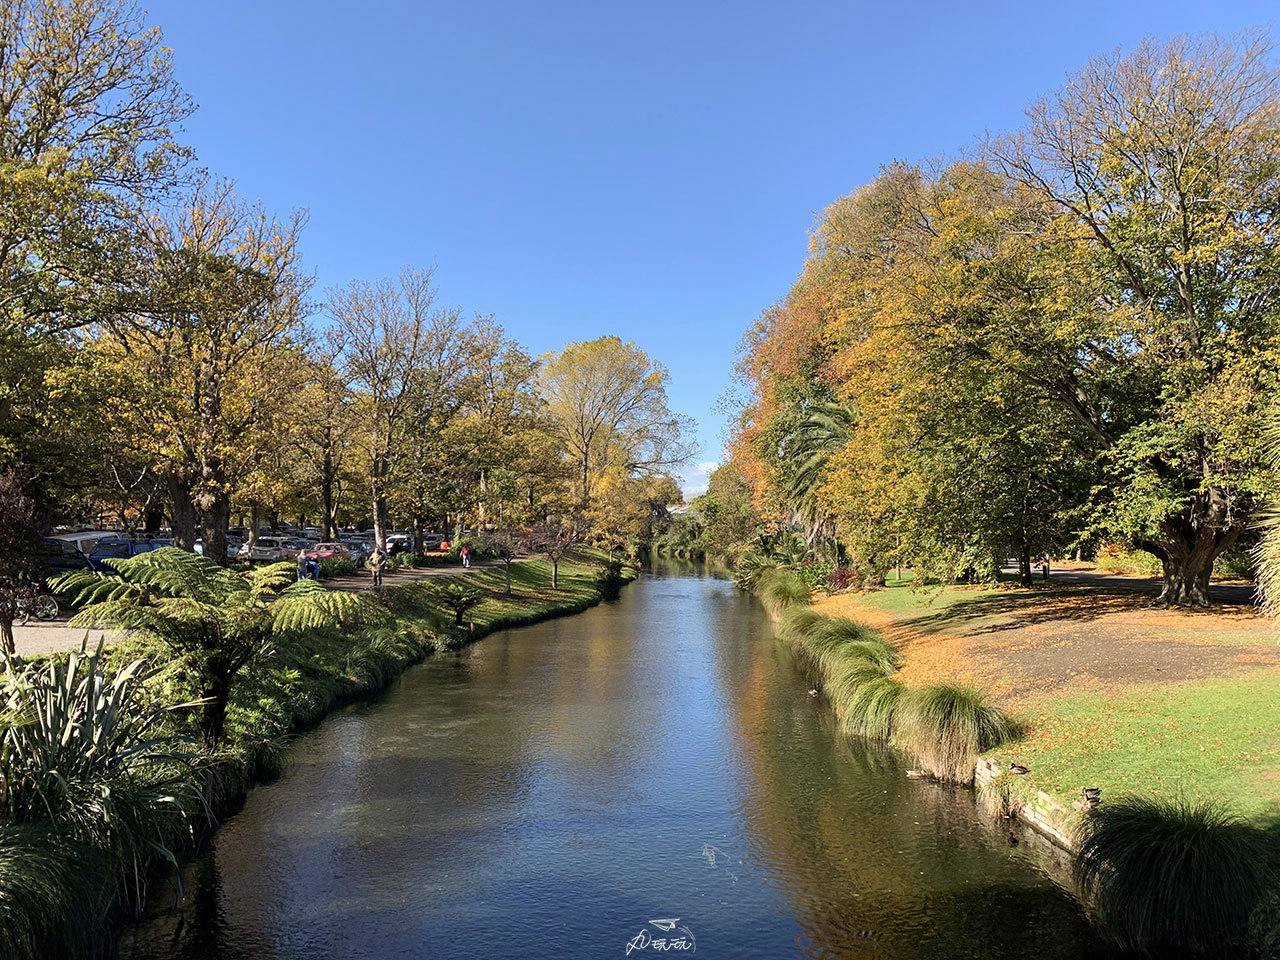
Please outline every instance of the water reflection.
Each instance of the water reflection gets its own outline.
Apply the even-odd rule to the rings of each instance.
[[[254,792],[205,856],[185,870],[188,900],[158,897],[151,917],[121,938],[126,958],[509,957],[622,956],[629,939],[652,918],[677,917],[695,933],[699,952],[712,957],[1086,957],[1099,950],[1074,901],[979,819],[969,793],[906,780],[896,757],[843,740],[756,605],[719,579],[665,576],[646,578],[615,601],[582,615],[502,634],[411,671],[383,703],[348,710],[297,742],[287,776]]]

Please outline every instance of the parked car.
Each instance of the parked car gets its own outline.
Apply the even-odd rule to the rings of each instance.
[[[437,533],[423,533],[423,546],[425,551],[439,550],[446,539],[445,535]]]
[[[307,558],[313,560],[336,559],[351,559],[351,553],[347,545],[337,542],[321,542],[305,551]]]
[[[400,535],[398,534],[387,537],[387,552],[388,556],[393,556],[400,553],[411,552],[412,548],[412,540],[406,535]]]
[[[278,561],[297,558],[297,549],[289,546],[290,541],[279,537],[258,537],[248,552],[248,559],[255,560]]]
[[[308,539],[313,539],[317,541],[323,540],[323,532],[321,528],[315,527],[306,527],[301,532],[303,538]]]
[[[163,547],[172,546],[172,541],[168,539],[136,540],[117,538],[100,540],[94,547],[88,558],[89,565],[99,571],[108,571],[114,570],[104,562],[113,559],[121,559],[131,557]]]
[[[44,576],[50,576],[71,570],[85,569],[88,564],[87,558],[76,547],[75,543],[50,537],[43,539],[36,552],[36,560]]]

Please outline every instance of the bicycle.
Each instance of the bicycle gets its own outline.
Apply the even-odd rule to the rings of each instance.
[[[56,619],[59,614],[59,607],[55,598],[48,594],[35,594],[25,597],[21,597],[17,599],[15,623],[20,626],[26,625],[33,617],[41,621],[50,621]]]

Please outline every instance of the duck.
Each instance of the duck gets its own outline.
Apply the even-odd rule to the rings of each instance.
[[[808,690],[808,694],[812,697],[816,697],[819,691],[815,688]]]
[[[924,771],[913,769],[908,769],[906,772],[906,776],[911,779],[925,779],[929,776]]]
[[[1009,770],[1016,775],[1024,775],[1030,772],[1029,768],[1023,765],[1016,763],[1010,763]]]
[[[1010,846],[1016,846],[1020,843],[1017,837],[1014,833],[1010,832],[1008,836],[1008,841]]]

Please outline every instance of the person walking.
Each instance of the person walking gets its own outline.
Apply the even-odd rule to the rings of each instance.
[[[369,559],[369,564],[373,580],[373,587],[380,588],[383,583],[383,573],[387,558],[380,547],[375,548]]]
[[[310,573],[310,564],[305,551],[299,550],[297,557],[297,577],[298,581],[309,579]]]
[[[462,564],[464,568],[469,568],[470,564],[471,549],[469,545],[464,544],[459,551]]]

